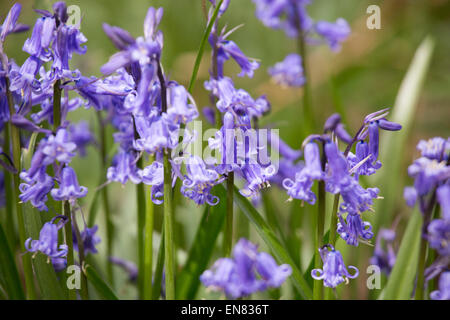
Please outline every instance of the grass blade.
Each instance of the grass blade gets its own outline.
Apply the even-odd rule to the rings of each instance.
[[[398,300],[410,299],[413,289],[414,283],[416,276],[417,263],[419,252],[419,247],[421,232],[422,220],[422,216],[418,209],[415,209],[412,214],[412,217],[410,218],[401,243],[395,264],[390,275],[385,288],[378,299],[391,300],[395,299]]]
[[[21,282],[19,276],[16,266],[14,258],[7,241],[6,235],[1,225],[0,226],[0,275],[7,294],[10,299],[19,300],[25,299],[25,296],[21,286]]]
[[[235,186],[235,201],[247,217],[253,224],[258,233],[272,251],[278,263],[285,263],[290,265],[292,269],[292,274],[290,278],[298,290],[302,298],[307,299],[312,299],[312,292],[310,287],[286,249],[282,245],[263,218],[248,200],[240,194],[239,190]]]
[[[402,82],[389,120],[399,123],[403,126],[402,130],[398,132],[383,132],[381,136],[381,142],[380,159],[387,159],[383,162],[383,166],[380,170],[375,185],[381,189],[386,199],[377,202],[375,219],[373,226],[375,232],[380,226],[389,225],[389,218],[392,217],[392,211],[398,198],[401,197],[402,189],[402,179],[392,179],[392,173],[397,172],[402,172],[401,166],[407,140],[410,134],[420,94],[431,59],[434,43],[432,39],[427,37],[421,44],[417,50],[408,70]]]
[[[226,202],[222,200],[227,198],[223,188],[217,188],[216,194],[221,200],[216,206],[208,207],[204,210],[203,216],[197,230],[194,242],[185,265],[178,278],[177,297],[179,299],[194,299],[199,286],[199,278],[201,274],[206,268],[214,250],[216,241],[224,223],[226,215]]]
[[[92,266],[88,265],[84,265],[83,270],[83,271],[86,276],[88,280],[93,286],[101,297],[106,300],[119,300],[118,298],[112,290],[103,280]]]

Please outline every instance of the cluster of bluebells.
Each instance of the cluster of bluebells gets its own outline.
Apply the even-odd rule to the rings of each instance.
[[[408,167],[408,175],[414,179],[414,186],[404,188],[404,197],[408,205],[412,207],[417,203],[420,210],[424,217],[425,225],[422,236],[427,240],[431,248],[435,250],[438,254],[438,258],[429,268],[428,273],[432,275],[426,278],[429,280],[444,270],[448,269],[450,261],[450,167],[449,163],[450,155],[450,138],[435,137],[427,141],[421,140],[416,147],[420,151],[421,157],[417,159]],[[450,283],[449,272],[442,272],[439,282],[439,290],[431,293],[431,299],[441,299],[445,300],[450,299]],[[433,211],[436,205],[440,206],[440,216],[431,221],[433,215]]]
[[[372,228],[369,222],[362,221],[361,213],[372,210],[373,201],[379,197],[379,188],[363,188],[359,181],[361,176],[372,175],[381,167],[381,163],[378,159],[379,147],[379,130],[397,131],[401,129],[401,125],[385,120],[388,113],[387,108],[368,115],[355,136],[351,137],[345,129],[338,114],[334,114],[327,119],[324,126],[324,134],[315,134],[307,137],[303,143],[303,154],[304,162],[293,178],[287,177],[281,183],[286,190],[290,200],[294,198],[313,204],[316,202],[316,196],[312,189],[314,181],[322,181],[325,186],[325,191],[335,195],[339,194],[341,201],[337,212],[338,216],[337,232],[348,245],[357,246],[361,242],[366,242],[373,238]],[[347,145],[344,152],[340,151],[338,145],[339,140]],[[328,273],[323,273],[324,281],[328,278]],[[354,153],[349,150],[356,144]]]
[[[219,34],[218,30],[218,20],[214,24],[209,38],[209,42],[212,48],[212,67],[210,73],[210,80],[205,82],[205,88],[210,92],[211,104],[217,107],[213,109],[206,107],[205,116],[217,124],[220,128],[213,137],[208,140],[209,146],[212,150],[216,150],[219,156],[209,162],[217,173],[223,177],[232,172],[244,180],[245,186],[240,190],[242,195],[256,199],[259,195],[259,189],[270,185],[269,180],[275,173],[275,169],[268,159],[263,159],[263,155],[267,150],[266,146],[260,145],[257,137],[259,131],[255,124],[257,120],[270,110],[270,105],[264,95],[255,99],[246,91],[235,87],[232,79],[224,75],[224,62],[231,58],[238,64],[241,70],[238,76],[244,76],[253,77],[254,71],[259,67],[259,63],[245,55],[240,49],[237,44],[228,38],[235,29],[228,31],[224,28]],[[223,15],[230,1],[223,1],[218,14],[219,19]],[[215,2],[211,1],[213,5],[209,14],[211,20]]]
[[[201,282],[207,287],[224,292],[227,297],[235,299],[241,298],[252,294],[259,291],[263,291],[269,288],[279,288],[292,271],[290,266],[286,264],[278,265],[272,256],[265,252],[258,252],[257,246],[244,238],[241,238],[236,244],[233,249],[232,258],[220,258],[215,262],[210,270],[204,271],[200,278]]]
[[[332,51],[339,51],[341,47],[341,43],[347,39],[351,32],[350,26],[346,20],[342,18],[338,18],[336,22],[320,21],[314,21],[308,14],[307,7],[311,2],[311,0],[253,0],[256,6],[256,17],[266,26],[273,29],[280,29],[284,31],[288,37],[295,38],[301,38],[303,43],[315,45],[325,43],[329,46]],[[281,86],[301,87],[305,84],[304,69],[301,56],[292,52],[282,61],[277,63],[268,70],[274,81]]]
[[[87,40],[79,29],[80,25],[69,25],[66,4],[62,2],[56,2],[53,6],[53,12],[42,10],[35,10],[40,16],[33,27],[31,35],[24,43],[23,50],[30,55],[20,67],[15,61],[9,60],[4,52],[0,50],[2,65],[0,76],[1,97],[0,106],[0,120],[2,129],[6,120],[21,129],[21,141],[30,141],[30,146],[35,147],[30,138],[31,133],[40,133],[42,138],[37,142],[29,167],[20,172],[19,198],[21,202],[27,202],[40,211],[49,211],[48,203],[49,195],[56,201],[68,201],[72,207],[76,205],[77,199],[85,197],[88,191],[86,187],[80,186],[75,172],[70,163],[77,153],[84,156],[86,146],[94,140],[86,122],[74,124],[65,119],[68,113],[82,106],[88,107],[87,103],[78,97],[69,99],[69,91],[74,90],[76,82],[82,77],[80,71],[71,69],[69,63],[74,53],[83,55],[86,51],[84,44]],[[58,231],[67,221],[60,216],[56,216],[42,227],[39,240],[27,239],[25,246],[29,252],[41,252],[49,257],[57,271],[66,266],[67,245],[58,245]],[[1,27],[1,49],[8,34],[29,29],[17,22],[21,9],[20,4],[14,4]],[[87,229],[82,233],[86,241],[94,240],[93,245],[99,241],[94,235],[95,231],[89,233]],[[55,119],[54,104],[59,106],[60,119]],[[8,96],[10,96],[14,106],[8,106]],[[62,219],[57,224],[53,223],[58,217]],[[53,126],[53,130],[47,129]]]

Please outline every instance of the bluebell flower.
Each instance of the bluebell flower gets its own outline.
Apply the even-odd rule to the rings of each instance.
[[[10,73],[11,80],[10,89],[12,92],[16,92],[19,94],[21,94],[24,99],[29,100],[31,96],[32,91],[36,91],[40,90],[40,85],[39,81],[35,78],[41,66],[41,60],[31,55],[24,63],[20,69],[21,70],[12,70]]]
[[[404,189],[403,196],[405,200],[407,205],[410,207],[414,207],[415,204],[417,200],[417,192],[415,188],[413,187],[405,187]]]
[[[141,177],[138,169],[136,165],[136,158],[130,153],[124,150],[120,150],[113,160],[113,165],[107,169],[107,177],[108,181],[115,181],[125,184],[129,180],[133,183],[137,184],[141,182]]]
[[[450,300],[450,271],[446,271],[441,274],[439,281],[439,290],[434,291],[430,293],[430,298],[433,300]]]
[[[356,180],[361,175],[371,175],[375,173],[381,166],[381,162],[378,160],[374,161],[374,155],[369,153],[370,144],[368,144],[362,140],[356,144],[355,151],[355,155],[349,153],[348,157],[348,161],[351,167],[356,169],[354,171]]]
[[[261,276],[263,280],[267,281],[267,285],[270,287],[274,287],[276,288],[281,286],[284,282],[288,276],[290,276],[292,272],[292,268],[288,264],[278,265],[272,256],[264,252],[262,252],[257,255],[256,269]]]
[[[34,56],[45,62],[49,61],[52,57],[52,53],[50,49],[50,45],[55,38],[56,27],[56,23],[54,17],[41,17],[37,19],[33,29],[31,37],[26,40],[23,47],[23,50],[32,56]]]
[[[282,86],[291,87],[300,87],[304,85],[306,80],[304,76],[302,64],[302,58],[297,54],[288,54],[282,62],[278,62],[272,67],[268,69],[269,74],[272,76],[272,80],[276,83]]]
[[[21,7],[20,3],[15,3],[11,8],[8,13],[3,23],[0,27],[0,41],[3,42],[5,41],[7,35],[13,33],[17,32],[26,31],[29,27],[24,25],[17,23],[20,13],[21,9]]]
[[[259,163],[247,163],[239,168],[239,172],[247,182],[244,188],[240,190],[241,194],[247,197],[253,197],[257,195],[258,191],[266,186],[270,187],[269,180],[275,173],[275,169],[274,166],[270,165],[266,167],[262,167]]]
[[[376,265],[384,272],[389,275],[395,263],[396,259],[396,254],[393,247],[393,243],[396,237],[395,231],[388,229],[380,229],[378,233],[375,247],[373,255],[370,260],[370,264]],[[384,241],[384,246],[382,245]]]
[[[423,196],[429,193],[440,182],[450,178],[450,166],[447,166],[445,161],[438,162],[437,160],[432,160],[428,158],[422,157],[415,160],[413,164],[408,167],[408,175],[414,178],[414,186],[417,192],[418,196]]]
[[[140,175],[143,183],[152,186],[151,191],[151,198],[154,204],[159,204],[163,203],[163,191],[164,175],[164,171],[163,164],[159,161],[154,161],[152,164],[146,167],[141,171]]]
[[[109,257],[109,261],[112,263],[117,265],[123,268],[128,274],[128,280],[131,282],[136,282],[138,275],[138,269],[136,265],[133,262],[129,261],[116,257]]]
[[[153,154],[167,148],[173,149],[178,143],[178,131],[179,127],[170,127],[164,117],[159,116],[151,122],[143,117],[135,117],[136,129],[139,136],[133,143],[134,148],[139,151],[145,151],[150,154]],[[170,130],[175,128],[175,131]]]
[[[85,197],[88,191],[86,187],[79,185],[76,175],[75,171],[69,166],[65,166],[62,170],[59,184],[59,188],[55,188],[51,190],[51,195],[55,200],[60,201],[67,200],[73,202],[78,198]]]
[[[58,257],[56,258],[51,258],[51,262],[54,269],[57,272],[63,271],[67,266],[67,258],[65,257]]]
[[[278,266],[272,257],[268,254],[263,252],[258,253],[257,246],[242,237],[236,244],[233,250],[233,258],[221,258],[216,261],[210,270],[204,271],[200,278],[201,282],[207,287],[210,287],[215,290],[222,290],[228,297],[236,299],[247,296],[258,291],[263,291],[270,287],[279,287],[291,273],[291,267],[287,264]]]
[[[442,161],[443,160],[448,160],[450,149],[450,138],[445,139],[441,137],[435,137],[426,141],[424,140],[419,141],[418,146],[417,144],[417,149],[421,151],[422,156],[432,160]]]
[[[65,76],[65,71],[70,71],[69,62],[74,52],[78,54],[84,54],[87,50],[85,46],[81,45],[87,41],[84,35],[80,32],[78,28],[74,26],[65,25],[61,25],[57,30],[56,40],[53,46],[54,48],[54,53],[52,69],[54,70],[56,75],[61,78]]]
[[[199,114],[196,106],[193,99],[184,87],[174,82],[169,82],[167,90],[168,90],[167,99],[168,106],[167,115],[167,119],[172,123],[177,125],[182,123],[186,124],[192,121],[197,118]]]
[[[87,121],[81,121],[76,124],[69,125],[69,130],[70,140],[74,142],[77,146],[77,150],[80,156],[86,156],[86,146],[94,141],[94,137],[90,130]]]
[[[358,246],[359,240],[360,238],[366,241],[371,239],[373,236],[372,227],[370,223],[362,220],[360,214],[356,213],[348,213],[344,221],[342,214],[339,214],[339,221],[340,221],[337,225],[337,232],[346,243],[354,246]]]
[[[442,256],[450,256],[450,220],[446,219],[435,219],[429,223],[427,229],[427,233],[425,236],[429,243],[431,248],[435,249]]]
[[[25,247],[28,252],[37,252],[39,251],[46,255],[50,258],[59,258],[67,256],[68,249],[67,245],[63,244],[58,246],[58,232],[64,225],[68,221],[62,216],[58,216],[53,218],[50,222],[46,222],[43,226],[40,232],[39,240],[32,240],[32,238],[28,238],[25,242]],[[56,219],[61,219],[58,223],[54,223]]]
[[[44,140],[40,143],[39,148],[41,148],[42,152],[45,156],[42,161],[43,165],[48,165],[54,163],[55,161],[68,164],[75,155],[74,151],[76,150],[76,144],[69,140],[69,134],[66,129],[62,128],[56,132],[56,135],[49,135],[46,140]]]
[[[47,195],[52,189],[54,185],[53,179],[45,173],[45,167],[41,167],[35,175],[34,175],[32,181],[31,179],[19,185],[19,189],[21,193],[19,197],[22,202],[30,201],[33,207],[37,208],[40,211],[47,211],[48,209],[45,203],[48,199]]]
[[[441,214],[443,218],[450,221],[450,186],[447,182],[447,184],[439,186],[436,191],[437,200],[440,205],[441,209]]]
[[[340,252],[334,249],[333,245],[327,245],[319,249],[320,254],[323,262],[323,269],[313,269],[311,272],[311,276],[316,280],[323,280],[326,287],[335,288],[343,282],[348,282],[348,279],[352,279],[356,278],[360,274],[357,268],[353,266],[349,266],[348,269],[352,269],[355,272],[352,276],[347,269],[344,263],[342,256]]]
[[[338,18],[335,23],[324,21],[320,21],[315,24],[315,29],[317,33],[325,39],[329,46],[332,51],[337,51],[341,48],[341,43],[347,39],[351,32],[351,28],[346,20],[342,18]]]
[[[96,245],[101,242],[101,241],[100,237],[96,235],[96,233],[98,229],[98,225],[94,225],[92,228],[88,228],[86,225],[85,228],[80,234],[81,240],[83,241],[83,245],[84,253],[86,254],[90,253],[95,254],[98,252],[96,248]],[[79,249],[78,244],[78,240],[76,236],[76,234],[73,229],[73,246],[76,251],[80,250]]]

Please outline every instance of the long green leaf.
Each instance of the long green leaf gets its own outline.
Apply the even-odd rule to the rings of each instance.
[[[414,210],[410,219],[401,243],[395,264],[390,275],[385,288],[378,299],[391,300],[401,300],[410,299],[412,294],[417,267],[418,263],[417,262],[419,254],[419,249],[422,221],[422,216],[418,209]]]
[[[8,244],[4,230],[0,224],[0,274],[2,278],[2,282],[5,288],[7,294],[10,299],[19,300],[25,299],[25,296],[21,286],[21,283],[13,255]]]
[[[381,144],[380,158],[383,162],[383,166],[380,170],[379,175],[375,175],[376,180],[374,184],[382,190],[382,195],[386,198],[382,201],[378,201],[375,208],[377,213],[373,225],[375,231],[382,225],[389,225],[389,220],[392,216],[392,210],[402,191],[402,179],[397,178],[393,179],[391,174],[402,172],[401,166],[405,149],[407,144],[407,140],[410,134],[421,90],[428,70],[432,55],[434,44],[433,40],[427,37],[421,44],[417,50],[406,74],[400,86],[392,112],[389,120],[402,124],[402,130],[398,132],[383,132],[381,136]]]
[[[194,67],[188,87],[188,92],[192,94],[193,87],[195,83],[197,75],[200,65],[204,51],[207,40],[210,34],[215,21],[218,15],[219,10],[222,4],[223,0],[220,0],[215,9],[211,18],[203,35],[194,65]]]
[[[109,286],[104,281],[99,275],[93,267],[89,265],[84,265],[83,270],[88,280],[93,286],[101,297],[106,300],[119,300],[118,298]]]
[[[235,186],[235,201],[247,217],[253,224],[258,233],[272,251],[276,259],[280,263],[285,263],[290,265],[292,269],[292,274],[290,278],[293,283],[299,291],[300,295],[305,299],[312,299],[312,292],[310,287],[305,279],[285,248],[281,244],[275,235],[274,231],[270,229],[270,228],[263,218],[248,200],[240,194],[239,190]]]
[[[53,300],[66,299],[66,296],[59,283],[55,272],[51,262],[49,263],[48,257],[39,252],[32,260],[34,272],[41,291],[41,295],[43,299]],[[43,224],[41,220],[40,213],[28,203],[24,203],[23,206],[24,219],[26,234],[33,239],[39,239],[40,230]]]
[[[214,250],[216,241],[224,223],[226,215],[226,201],[221,201],[218,205],[205,209],[195,237],[194,244],[191,249],[186,263],[177,280],[178,284],[177,289],[177,299],[194,299],[199,286],[199,278],[201,274],[206,268]],[[226,194],[222,188],[217,191],[217,196],[221,199],[226,199]]]

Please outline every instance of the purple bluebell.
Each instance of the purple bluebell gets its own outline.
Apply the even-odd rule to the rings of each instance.
[[[187,124],[197,118],[199,115],[198,111],[191,96],[184,87],[174,82],[169,82],[168,89],[167,100],[168,106],[167,115],[167,119],[172,123],[177,125],[181,123]]]
[[[302,58],[297,54],[288,54],[282,62],[278,62],[272,67],[268,69],[269,74],[272,76],[272,80],[276,83],[282,86],[291,87],[300,87],[304,85],[306,80],[304,76],[302,64]]]
[[[60,272],[67,268],[67,258],[65,257],[58,257],[56,258],[51,258],[51,262],[53,267],[56,272]]]
[[[338,51],[341,47],[341,43],[347,39],[351,32],[351,28],[346,20],[342,18],[338,18],[335,23],[324,21],[320,21],[315,24],[315,31],[321,36],[325,39],[329,46],[332,51]]]
[[[415,204],[417,200],[417,192],[415,188],[413,187],[405,187],[404,189],[403,196],[405,200],[407,205],[410,207],[414,207]]]
[[[357,168],[354,171],[356,180],[361,175],[371,175],[375,173],[381,166],[381,162],[378,160],[374,161],[374,154],[369,153],[370,147],[370,142],[368,145],[365,141],[361,140],[356,144],[355,151],[355,155],[349,152],[348,161],[352,169]]]
[[[152,201],[156,204],[160,204],[164,201],[162,200],[163,194],[164,172],[162,163],[158,161],[154,161],[152,164],[146,167],[141,171],[140,175],[143,183],[152,186],[151,191],[151,197]]]
[[[372,227],[370,223],[362,220],[360,214],[356,213],[348,213],[344,221],[342,214],[339,214],[339,222],[337,225],[337,232],[346,243],[357,247],[361,238],[365,241],[370,240],[373,236]]]
[[[11,8],[8,13],[3,23],[0,27],[0,41],[3,42],[5,41],[7,35],[12,33],[24,31],[28,29],[28,26],[22,25],[23,24],[18,24],[17,21],[19,17],[21,9],[21,7],[20,3],[15,3]]]
[[[253,197],[257,195],[258,191],[266,186],[270,186],[269,180],[275,173],[275,167],[271,165],[264,167],[257,163],[247,163],[239,168],[239,172],[246,181],[246,184],[244,188],[240,190],[241,194],[247,197]]]
[[[435,219],[429,223],[427,229],[427,233],[425,236],[429,243],[431,248],[435,249],[442,256],[450,256],[450,220],[444,219]]]
[[[417,148],[421,153],[422,156],[432,160],[442,161],[443,160],[448,160],[450,149],[450,138],[445,139],[441,137],[435,137],[426,141],[424,140],[419,141]]]
[[[445,161],[438,162],[437,160],[431,160],[428,158],[422,157],[415,160],[413,164],[408,167],[408,175],[414,178],[414,186],[417,192],[418,196],[423,196],[427,194],[442,181],[450,178],[450,166],[447,166]]]
[[[430,298],[433,300],[450,300],[450,271],[446,271],[441,274],[439,281],[439,290],[434,291],[430,293]]]
[[[447,184],[439,186],[436,191],[437,200],[440,205],[441,209],[441,214],[443,218],[449,221],[450,221],[450,186],[448,182]]]
[[[20,94],[27,100],[30,100],[32,91],[40,90],[40,85],[39,81],[35,78],[41,66],[41,60],[31,55],[24,63],[20,69],[21,70],[12,70],[10,73],[11,80],[10,89],[12,92],[16,92]]]
[[[69,61],[72,57],[72,53],[83,54],[87,51],[85,46],[81,45],[87,41],[84,35],[80,32],[78,28],[74,26],[65,25],[61,25],[57,30],[56,40],[54,44],[54,59],[52,67],[58,77],[64,77],[65,72],[70,70]]]
[[[101,241],[100,237],[95,234],[98,230],[98,225],[95,225],[91,228],[85,226],[85,228],[80,234],[81,239],[83,243],[84,254],[85,253],[86,254],[90,253],[95,254],[98,252],[96,245],[101,242]],[[78,244],[78,240],[74,231],[73,233],[73,246],[76,251],[80,250],[79,249]]]
[[[77,150],[80,156],[86,156],[86,148],[90,143],[94,142],[94,137],[89,128],[89,124],[85,121],[81,121],[76,124],[71,124],[68,129],[69,130],[70,140],[74,142],[77,146]]]
[[[47,211],[48,209],[45,203],[48,199],[47,195],[52,189],[54,185],[53,179],[45,173],[45,167],[41,167],[33,178],[33,179],[20,184],[19,189],[21,193],[19,197],[22,202],[30,201],[33,207],[34,207],[41,211]]]
[[[347,282],[348,278],[352,279],[356,278],[359,274],[359,272],[357,268],[353,266],[349,266],[348,269],[352,269],[355,272],[352,276],[347,269],[344,263],[342,256],[340,252],[334,249],[333,245],[327,245],[318,249],[321,256],[323,263],[323,269],[313,269],[311,272],[311,276],[316,280],[323,280],[324,286],[332,288],[336,288],[340,284],[343,282]]]
[[[113,165],[107,169],[107,177],[108,181],[115,181],[125,184],[129,180],[133,183],[137,184],[141,182],[141,177],[138,169],[136,165],[136,159],[134,155],[124,150],[120,150],[113,160]]]
[[[256,260],[256,269],[261,276],[263,280],[267,281],[267,285],[270,287],[280,287],[287,277],[291,275],[292,269],[288,264],[278,265],[272,256],[265,252],[260,252],[262,253],[258,253]]]
[[[75,156],[76,144],[69,140],[69,134],[66,129],[62,128],[56,132],[56,135],[49,135],[48,138],[40,143],[39,148],[42,148],[42,152],[45,156],[42,162],[45,166],[53,163],[56,161],[63,163],[69,163],[74,156]]]
[[[67,200],[73,202],[78,198],[85,197],[88,191],[86,187],[79,185],[76,175],[75,171],[69,166],[65,166],[62,170],[59,184],[59,188],[55,188],[51,190],[51,195],[55,200],[60,201]]]
[[[53,218],[50,222],[46,222],[43,226],[40,232],[39,240],[32,240],[32,238],[28,238],[25,242],[25,247],[28,252],[37,252],[39,251],[46,255],[50,258],[59,258],[63,257],[67,255],[68,249],[67,245],[63,244],[58,246],[58,232],[64,225],[68,221],[62,216],[58,216]],[[54,223],[56,219],[61,219],[58,223]]]
[[[33,29],[31,37],[26,40],[23,47],[23,50],[32,56],[34,56],[45,62],[49,61],[52,57],[52,53],[50,49],[50,45],[55,38],[56,26],[55,19],[52,17],[41,17],[37,19]]]
[[[292,272],[290,265],[282,265],[278,266],[272,257],[268,254],[263,252],[258,253],[257,246],[242,237],[236,244],[232,251],[233,258],[221,258],[216,261],[210,270],[204,271],[200,278],[201,282],[207,287],[210,287],[215,290],[222,290],[228,297],[236,299],[247,296],[258,291],[263,291],[270,287],[279,287]]]
[[[380,229],[378,233],[375,247],[373,255],[370,260],[370,264],[376,265],[384,272],[389,275],[395,263],[396,259],[396,254],[394,250],[393,243],[396,237],[395,231],[388,229]],[[384,246],[382,245],[384,241]]]

